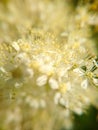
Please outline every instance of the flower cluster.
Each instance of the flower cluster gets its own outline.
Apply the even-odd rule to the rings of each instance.
[[[0,39],[0,93],[0,112],[2,125],[0,127],[6,130],[14,129],[15,130],[24,130],[28,129],[33,130],[46,130],[46,126],[48,130],[57,129],[61,129],[61,127],[68,129],[72,127],[72,122],[73,118],[72,114],[73,112],[80,115],[84,113],[90,104],[92,104],[98,108],[98,59],[94,50],[94,46],[93,39],[89,38],[91,34],[89,25],[90,26],[93,24],[98,24],[98,23],[93,20],[98,18],[96,16],[88,11],[90,5],[83,6],[80,4],[73,13],[73,9],[70,7],[68,7],[68,2],[57,0],[52,1],[38,0],[36,3],[36,0],[25,0],[22,6],[22,12],[19,11],[20,7],[19,3],[22,3],[22,1],[10,0],[7,5],[8,15],[1,3],[2,10],[0,14],[1,29],[0,34],[1,38]],[[70,11],[73,14],[69,15]],[[92,19],[91,14],[93,17]]]

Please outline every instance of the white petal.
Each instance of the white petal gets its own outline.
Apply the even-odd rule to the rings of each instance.
[[[30,77],[31,79],[33,77],[34,73],[33,69],[28,68],[27,70],[26,68],[26,75]]]
[[[81,86],[83,89],[87,89],[88,85],[88,80],[86,79],[81,82]]]
[[[77,68],[72,71],[76,73],[80,75],[78,76],[81,76],[85,74],[78,68]]]
[[[61,96],[62,95],[58,92],[57,92],[54,97],[54,103],[57,104],[58,104],[59,100]]]
[[[47,107],[46,106],[46,104],[45,100],[41,99],[39,103],[40,103],[40,107],[43,108]]]
[[[47,74],[53,71],[53,68],[52,64],[44,64],[40,65],[39,71],[40,70],[42,72]]]
[[[39,106],[39,104],[37,100],[35,99],[33,99],[32,101],[31,99],[30,106],[37,109]]]
[[[65,102],[64,98],[60,98],[60,101],[59,101],[61,105],[65,106]]]
[[[21,50],[20,49],[19,44],[18,46],[17,42],[13,42],[12,45],[13,48],[17,51]]]
[[[93,83],[96,85],[98,85],[98,78],[93,78]]]
[[[67,81],[66,86],[67,91],[70,91],[71,89],[71,84],[72,83],[68,82]]]
[[[59,85],[57,81],[58,80],[56,80],[52,78],[50,78],[49,83],[50,87],[53,89],[58,89]]]
[[[82,115],[83,113],[83,112],[82,108],[78,107],[77,106],[74,110],[75,113],[79,115]]]
[[[0,67],[0,71],[3,71],[1,72],[6,73],[6,70],[2,67]]]
[[[47,82],[48,77],[45,75],[41,75],[43,76],[38,77],[36,81],[36,83],[39,87],[44,86]]]

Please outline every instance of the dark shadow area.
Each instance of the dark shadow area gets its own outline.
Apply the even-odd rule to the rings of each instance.
[[[88,113],[86,113],[81,116],[77,116],[79,115],[74,114],[75,118],[74,125],[74,129],[72,130],[98,130],[98,110],[95,108],[91,106],[87,112]]]

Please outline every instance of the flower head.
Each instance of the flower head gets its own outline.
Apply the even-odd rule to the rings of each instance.
[[[89,19],[88,7],[86,8],[79,6],[74,14],[68,15],[71,10],[68,6],[58,0],[58,2],[54,0],[54,4],[50,1],[43,1],[38,0],[38,4],[35,0],[33,0],[33,5],[30,0],[25,0],[25,6],[22,5],[23,8],[21,14],[18,10],[20,7],[18,2],[14,1],[17,4],[15,5],[12,0],[8,5],[9,15],[4,14],[2,16],[0,12],[1,23],[3,21],[3,17],[5,18],[5,25],[2,26],[3,34],[5,31],[10,32],[9,28],[11,28],[13,22],[13,35],[8,33],[6,37],[4,35],[0,41],[2,41],[0,44],[0,88],[2,92],[2,105],[1,109],[4,117],[3,124],[4,129],[14,129],[19,130],[27,128],[28,129],[46,130],[46,124],[48,129],[56,129],[55,123],[56,121],[59,122],[63,120],[62,125],[67,128],[72,128],[72,114],[73,112],[80,115],[84,113],[90,104],[98,106],[98,93],[97,89],[98,85],[98,59],[95,52],[94,53],[93,39],[90,38]],[[7,95],[8,103],[7,108],[4,106],[6,99],[5,95]],[[3,107],[7,110],[5,114],[3,108]],[[61,127],[59,123],[58,123],[58,127]],[[31,17],[28,18],[29,14]],[[15,115],[15,118],[12,116]],[[14,99],[14,103],[12,99]],[[0,33],[1,36],[1,30]]]

